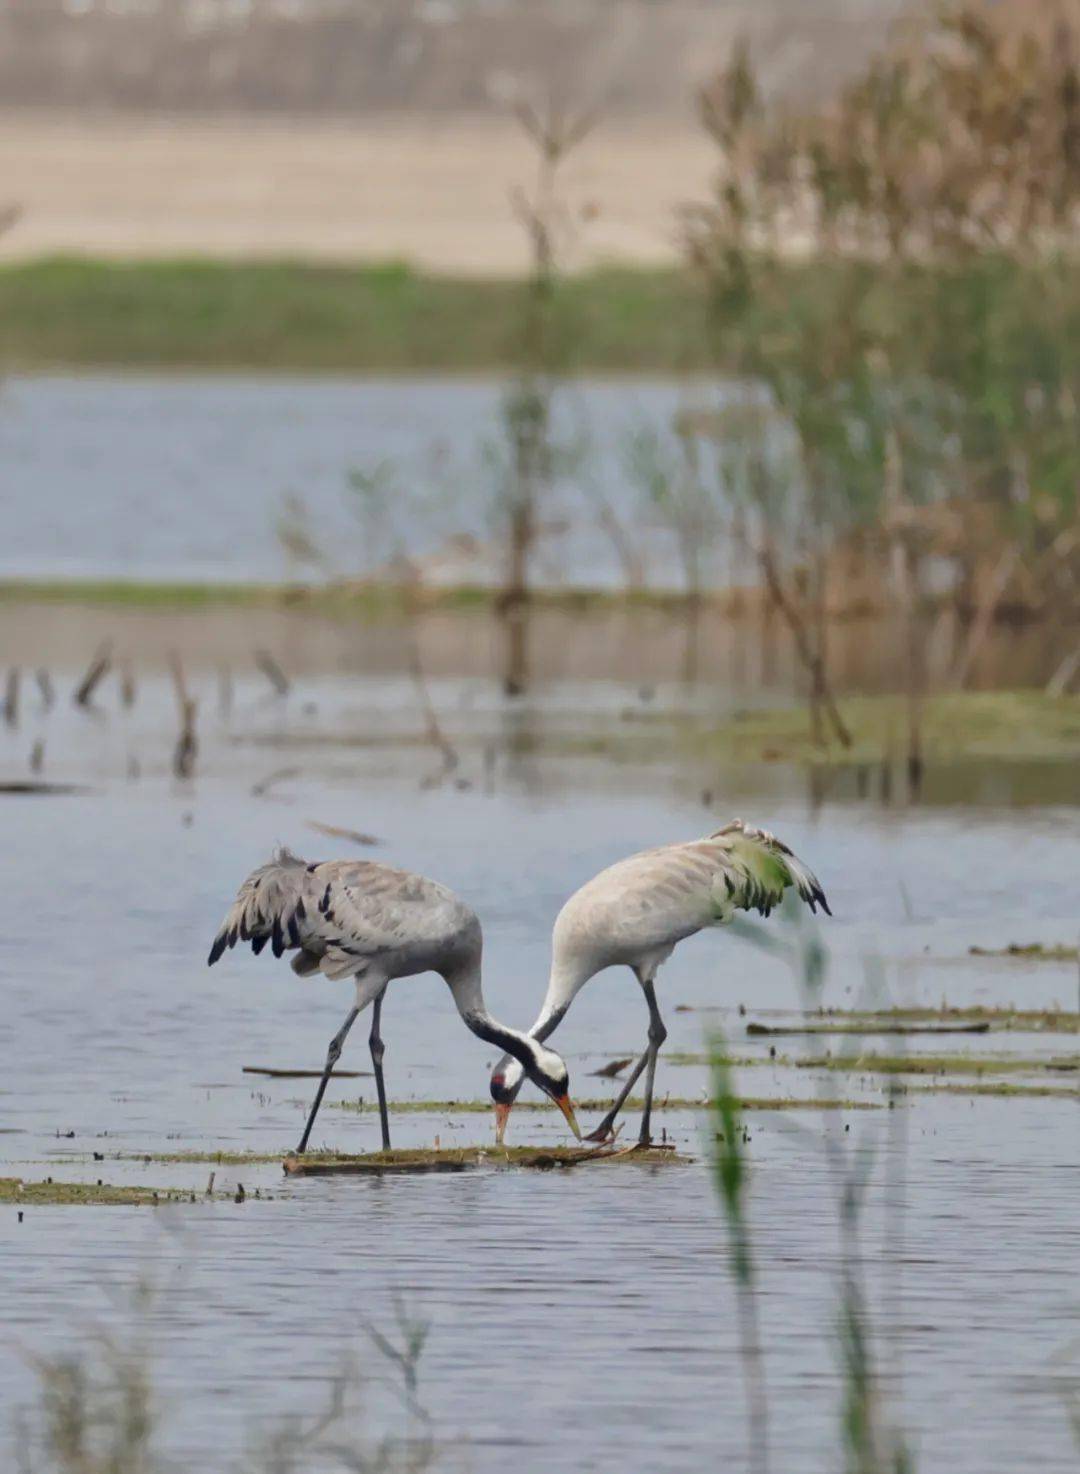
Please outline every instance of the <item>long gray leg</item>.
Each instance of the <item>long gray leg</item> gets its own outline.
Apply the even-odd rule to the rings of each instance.
[[[656,999],[652,978],[641,979],[650,1014],[648,1059],[644,1105],[639,1136],[639,1145],[646,1146],[651,1143],[650,1124],[656,1066],[659,1050],[667,1036],[667,1031],[660,1015]]]
[[[649,1050],[645,1050],[636,1063],[613,1105],[593,1132],[587,1133],[586,1140],[600,1142],[605,1141],[611,1133],[614,1121],[648,1062]]]
[[[385,1049],[380,1030],[381,1009],[385,991],[385,987],[374,1000],[372,1025],[369,1041],[378,1097],[383,1150],[387,1152],[390,1148],[390,1141],[387,1104],[382,1065]]]
[[[328,1050],[325,1068],[300,1142],[296,1150],[298,1155],[305,1151],[313,1125],[334,1065],[340,1056],[343,1044],[360,1011],[359,1007],[354,1007],[350,1011],[341,1028],[331,1041]]]
[[[611,1134],[614,1121],[644,1070],[649,1067],[643,1123],[646,1137],[650,1114],[656,1055],[667,1034],[659,1013],[653,989],[653,974],[643,975],[634,967],[635,976],[643,988],[650,1015],[650,1021],[647,1046],[632,1070],[614,1104],[594,1131],[588,1134],[587,1140],[602,1142]]]

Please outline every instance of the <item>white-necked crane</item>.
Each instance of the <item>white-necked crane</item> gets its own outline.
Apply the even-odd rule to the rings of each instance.
[[[379,863],[359,861],[306,862],[282,849],[272,861],[252,872],[241,887],[214,940],[207,960],[210,966],[239,941],[249,942],[256,956],[269,942],[276,957],[293,950],[292,968],[301,978],[319,972],[334,980],[354,980],[356,1001],[328,1049],[325,1067],[297,1152],[304,1152],[329,1079],[349,1031],[362,1009],[373,1004],[370,1048],[378,1096],[383,1150],[390,1148],[388,1113],[382,1066],[384,1050],[380,1027],[382,1000],[390,980],[434,971],[445,979],[461,1017],[474,1034],[504,1051],[559,1107],[576,1136],[580,1136],[569,1097],[568,1073],[563,1059],[530,1036],[496,1022],[485,1007],[481,981],[482,933],[474,911],[447,887],[416,874]]]
[[[607,867],[578,890],[561,909],[554,925],[550,979],[541,1010],[529,1033],[543,1042],[556,1029],[581,988],[600,971],[619,964],[631,967],[644,993],[649,1016],[647,1044],[609,1113],[586,1139],[604,1142],[612,1133],[614,1120],[642,1072],[647,1070],[639,1144],[648,1145],[656,1060],[667,1034],[653,989],[657,970],[682,940],[706,928],[731,922],[736,911],[757,911],[766,917],[790,886],[814,911],[819,904],[831,916],[823,890],[812,872],[775,836],[735,821],[706,838],[646,850]],[[495,1104],[497,1141],[503,1141],[510,1111],[524,1081],[524,1072],[508,1052],[494,1067],[490,1089]]]

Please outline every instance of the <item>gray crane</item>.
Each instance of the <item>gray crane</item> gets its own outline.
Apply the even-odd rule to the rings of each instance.
[[[657,970],[682,940],[706,928],[729,923],[737,910],[755,910],[767,917],[790,886],[809,907],[831,913],[818,880],[774,835],[736,820],[708,837],[649,849],[611,865],[581,887],[563,906],[554,925],[551,970],[546,996],[529,1034],[542,1042],[556,1029],[579,990],[600,971],[619,964],[630,966],[644,993],[649,1015],[648,1041],[611,1110],[587,1139],[604,1142],[612,1133],[615,1118],[643,1070],[647,1072],[639,1144],[648,1145],[656,1061],[666,1034],[653,987]],[[510,1050],[493,1069],[490,1091],[495,1104],[497,1141],[503,1141],[510,1112],[526,1075]]]
[[[320,972],[332,980],[353,980],[356,999],[340,1029],[329,1044],[325,1067],[297,1152],[304,1152],[331,1073],[355,1019],[370,1003],[373,1008],[370,1048],[378,1095],[383,1149],[391,1147],[383,1071],[382,1002],[390,981],[432,971],[445,979],[463,1021],[474,1034],[502,1050],[559,1107],[575,1135],[581,1138],[569,1097],[568,1071],[562,1058],[532,1037],[493,1020],[485,1005],[481,981],[482,935],[480,923],[473,910],[445,886],[416,874],[379,863],[360,861],[306,862],[284,849],[245,879],[214,940],[207,960],[210,966],[239,941],[248,942],[257,956],[269,942],[276,957],[293,950],[292,968],[301,978]]]

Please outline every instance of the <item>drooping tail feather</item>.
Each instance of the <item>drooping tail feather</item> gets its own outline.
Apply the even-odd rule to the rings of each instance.
[[[234,947],[238,941],[250,941],[254,953],[258,955],[269,942],[275,955],[280,957],[287,948],[300,946],[299,924],[305,919],[306,912],[301,892],[303,879],[308,867],[304,861],[282,848],[269,863],[253,871],[242,884],[214,939],[208,957],[208,965],[213,966],[228,948]]]

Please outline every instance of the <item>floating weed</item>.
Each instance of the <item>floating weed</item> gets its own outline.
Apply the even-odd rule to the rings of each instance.
[[[1080,1032],[1080,1013],[1058,1009],[1025,1009],[980,1006],[958,1007],[943,1005],[936,1008],[910,1007],[871,1011],[828,1009],[814,1016],[862,1025],[883,1024],[989,1024],[993,1032]]]

